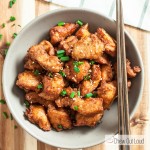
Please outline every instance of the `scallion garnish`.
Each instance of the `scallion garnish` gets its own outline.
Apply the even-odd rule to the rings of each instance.
[[[70,94],[70,98],[74,98],[75,94],[75,92],[73,92]]]
[[[30,104],[26,99],[24,102],[24,103],[27,109],[28,107],[29,109]]]
[[[3,35],[1,33],[0,36],[0,41],[2,39]]]
[[[11,37],[16,38],[17,34],[18,33],[13,33],[13,36]]]
[[[60,94],[61,96],[65,96],[67,94],[66,90],[63,90]]]
[[[64,56],[59,59],[63,62],[71,60],[70,59],[70,57],[68,56]]]
[[[16,20],[17,19],[13,16],[11,16],[10,19],[11,22]]]
[[[84,80],[88,80],[92,77],[90,75],[86,75],[85,77],[84,75]]]
[[[17,129],[17,125],[14,125],[14,129]]]
[[[5,57],[6,57],[8,50],[9,49],[5,49],[4,52]]]
[[[91,93],[89,93],[85,95],[85,98],[89,98],[93,96],[93,94]]]
[[[58,127],[60,129],[62,129],[63,128],[61,124],[59,124]]]
[[[62,71],[59,72],[59,73],[62,77],[66,77],[66,74]]]
[[[3,116],[5,119],[9,118],[8,114],[6,113],[8,112],[3,112]]]
[[[13,2],[11,1],[9,1],[9,7],[12,8],[13,4]]]
[[[2,26],[3,29],[5,27],[5,23],[3,23]]]
[[[40,74],[40,71],[39,70],[35,70],[34,73],[36,76]]]
[[[48,76],[51,78],[53,78],[53,74],[52,73],[48,73]]]
[[[74,71],[77,73],[81,72],[80,71],[80,69],[76,66],[74,66]]]
[[[60,58],[64,56],[64,54],[57,54],[57,57]]]
[[[6,101],[2,99],[0,101],[1,104],[6,104]]]
[[[73,65],[78,67],[79,66],[84,63],[79,61],[75,61],[74,60]]]
[[[10,42],[6,42],[6,45],[9,46],[10,46],[11,43]]]
[[[78,106],[74,106],[74,110],[77,111],[78,111]]]
[[[96,63],[94,62],[96,61],[92,60],[90,61],[90,65],[92,65]]]
[[[11,113],[10,114],[10,119],[13,120],[13,117]]]
[[[77,95],[80,96],[80,91],[77,91]]]
[[[37,87],[38,89],[42,89],[43,88],[43,84],[39,84]]]
[[[65,54],[65,50],[58,50],[57,53],[57,55],[61,54]]]
[[[83,25],[83,22],[80,20],[78,20],[75,22],[81,26]]]
[[[65,25],[65,22],[57,22],[59,23],[56,25],[61,26]]]

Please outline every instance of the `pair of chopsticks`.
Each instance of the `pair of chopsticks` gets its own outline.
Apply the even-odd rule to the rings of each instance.
[[[129,135],[130,133],[129,117],[129,113],[128,96],[127,78],[126,65],[126,58],[125,41],[124,26],[123,15],[122,0],[116,0],[116,12],[117,30],[117,74],[118,92],[118,126],[120,138],[121,138],[122,135]],[[130,150],[130,146],[128,145],[120,145],[119,148],[121,150]]]

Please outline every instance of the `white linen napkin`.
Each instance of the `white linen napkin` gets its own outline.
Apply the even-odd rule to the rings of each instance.
[[[150,31],[150,0],[123,0],[124,18],[125,25],[126,24],[145,30]],[[115,19],[116,17],[116,11],[115,13],[116,5],[116,0],[44,0],[50,2],[57,4],[68,7],[80,7],[92,9],[101,13],[111,18]]]

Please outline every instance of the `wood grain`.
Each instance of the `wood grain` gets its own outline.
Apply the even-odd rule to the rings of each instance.
[[[14,16],[18,19],[15,21],[15,26],[12,26],[14,22],[10,23],[10,21],[3,30],[0,26],[0,34],[3,34],[3,38],[0,42],[0,95],[0,99],[4,99],[2,88],[2,80],[1,82],[2,73],[3,61],[4,63],[3,51],[6,47],[6,42],[10,42],[13,40],[11,36],[15,32],[19,32],[21,28],[16,25],[20,24],[22,27],[28,23],[32,19],[36,16],[38,16],[50,10],[56,9],[61,7],[61,6],[50,4],[41,0],[30,0],[30,6],[29,4],[29,0],[18,0],[13,7],[8,9],[9,0],[0,0],[0,7],[1,5],[0,14],[0,25],[4,22],[8,22],[10,16]],[[132,150],[149,150],[150,147],[148,142],[150,135],[150,122],[148,121],[150,117],[150,112],[149,107],[150,109],[149,96],[149,82],[150,84],[149,75],[150,71],[149,70],[149,62],[150,44],[149,46],[150,40],[150,33],[128,26],[126,26],[126,29],[130,34],[134,40],[140,51],[143,60],[145,73],[145,82],[142,100],[134,116],[131,121],[131,130],[132,134],[145,134],[146,139],[147,143],[143,146],[135,145]],[[4,119],[1,113],[5,111],[9,114],[10,113],[6,105],[0,105],[0,150],[54,150],[58,150],[55,148],[38,141],[23,130],[16,122],[9,119]],[[108,146],[107,147],[106,143],[100,145],[88,148],[82,150],[109,150]],[[116,150],[119,148],[115,147],[111,147],[111,150]],[[18,129],[14,129],[14,125],[17,125]]]

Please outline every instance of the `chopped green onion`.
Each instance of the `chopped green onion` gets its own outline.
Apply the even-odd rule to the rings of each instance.
[[[59,73],[62,77],[66,77],[66,74],[62,71],[59,72]]]
[[[51,73],[50,73],[47,75],[51,78],[53,78],[53,74]]]
[[[9,46],[10,46],[11,43],[10,42],[6,42],[6,45]]]
[[[90,66],[91,65],[95,64],[95,61],[91,60],[90,62]]]
[[[8,50],[9,49],[5,49],[4,52],[5,57],[6,57]]]
[[[70,98],[74,98],[75,94],[75,92],[73,92],[70,94]]]
[[[91,93],[89,93],[85,95],[85,98],[89,98],[93,96],[93,94]]]
[[[16,2],[16,0],[12,0],[13,4],[17,3]]]
[[[40,74],[40,71],[39,70],[35,70],[34,72],[34,76],[35,74],[36,76]]]
[[[65,96],[67,93],[64,89],[60,94],[61,96]]]
[[[74,106],[74,110],[78,111],[78,106]]]
[[[6,113],[8,112],[3,112],[3,116],[5,119],[9,118],[8,114]]]
[[[0,41],[2,39],[3,35],[1,33],[0,36]]]
[[[81,26],[83,25],[83,22],[80,20],[78,20],[75,22]]]
[[[13,38],[16,38],[17,34],[18,33],[13,33]]]
[[[76,73],[80,72],[80,69],[76,66],[74,66],[74,70]]]
[[[84,63],[79,61],[75,61],[74,60],[73,65],[78,67],[79,66]]]
[[[58,58],[60,58],[64,56],[64,54],[61,54],[57,55]]]
[[[88,80],[92,77],[90,75],[86,75],[85,77],[84,75],[84,80]]]
[[[3,23],[2,26],[3,29],[5,27],[5,23]]]
[[[9,1],[9,6],[11,9],[13,5],[13,1]]]
[[[24,103],[27,109],[28,108],[29,108],[30,105],[28,101],[26,100],[25,99]]]
[[[6,101],[1,99],[0,102],[2,104],[6,104]]]
[[[80,91],[77,91],[77,95],[80,96]]]
[[[68,56],[64,56],[59,59],[64,62],[65,61],[69,61],[70,59],[70,57]]]
[[[63,128],[61,124],[57,126],[59,127],[57,128],[62,129]]]
[[[56,25],[61,26],[65,25],[65,22],[57,22],[59,23]]]
[[[58,50],[57,53],[57,55],[61,54],[65,54],[65,50]]]
[[[42,83],[41,85],[40,83],[37,88],[40,89],[44,88],[43,87]]]
[[[17,125],[14,125],[14,129],[17,129]]]
[[[10,119],[13,120],[13,117],[11,113],[10,114]]]
[[[10,19],[11,22],[16,20],[17,19],[13,16],[11,16]]]

